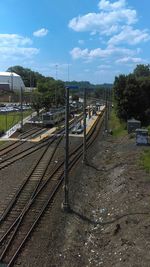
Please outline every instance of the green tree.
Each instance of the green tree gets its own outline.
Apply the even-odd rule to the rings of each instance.
[[[136,66],[136,69],[135,67],[133,74],[134,72],[134,74],[137,78],[142,77],[146,77],[150,76],[150,65],[148,64],[149,65],[140,64]]]
[[[43,106],[43,97],[41,93],[36,90],[36,91],[33,92],[32,97],[32,106],[35,111],[36,111],[38,116],[39,116],[39,112],[40,110]]]
[[[150,115],[150,76],[144,77],[146,76],[141,76],[137,78],[135,74],[134,73],[126,76],[124,75],[119,75],[121,76],[115,78],[114,87],[114,96],[116,103],[117,115],[118,113],[119,118],[125,120],[129,119],[133,117],[142,121],[142,123],[148,123],[150,120],[149,113]]]
[[[55,81],[54,79],[50,78],[43,78],[43,79],[39,81],[37,87],[38,87],[38,91],[43,94],[43,105],[46,109],[47,111],[50,107],[55,106],[59,106],[64,105],[65,97],[65,87],[64,82],[63,82],[59,80]]]
[[[36,87],[37,83],[37,81],[43,78],[44,76],[37,72],[35,72],[28,68],[23,68],[22,66],[16,65],[18,66],[13,66],[8,68],[7,71],[16,73],[16,74],[20,75],[26,87],[31,87],[29,86]]]

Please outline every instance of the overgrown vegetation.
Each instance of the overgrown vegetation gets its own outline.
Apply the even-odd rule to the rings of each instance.
[[[115,110],[113,109],[111,113],[111,115],[109,123],[109,128],[112,130],[113,136],[117,137],[126,135],[127,133],[126,127],[126,123],[122,121],[120,121],[116,114]]]
[[[141,159],[141,163],[144,168],[147,172],[150,172],[150,149],[145,149],[143,153],[142,154]]]
[[[141,121],[143,125],[149,124],[150,122],[150,66],[148,65],[138,65],[135,69],[132,74],[126,75],[119,75],[119,77],[115,77],[114,88],[114,96],[116,103],[117,110],[117,114],[119,118],[125,121],[133,117]]]
[[[7,141],[4,141],[0,140],[0,146],[6,142]]]

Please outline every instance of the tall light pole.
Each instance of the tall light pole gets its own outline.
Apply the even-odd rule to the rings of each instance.
[[[108,129],[108,93],[106,88],[105,90],[105,130],[107,133]]]
[[[64,180],[65,184],[64,185],[64,189],[65,197],[63,205],[63,209],[68,212],[70,210],[69,199],[68,185],[68,181],[69,161],[69,87],[66,87],[66,95],[65,112],[65,156],[64,173]]]
[[[70,81],[70,75],[69,64],[68,65],[68,81]]]
[[[65,155],[64,172],[64,197],[63,210],[67,212],[71,211],[70,210],[69,199],[69,166],[69,90],[72,89],[76,89],[79,87],[75,86],[66,86],[66,91],[65,114]]]
[[[11,89],[13,92],[13,72],[11,72]]]
[[[57,75],[58,77],[58,65],[56,63],[55,68],[55,72],[56,70],[55,76],[56,81],[58,79]]]
[[[84,131],[83,144],[83,162],[85,165],[86,161],[86,90],[84,87],[84,96],[83,111],[83,117],[84,115],[83,120]]]
[[[5,126],[6,130],[5,131],[7,132],[8,125],[7,116],[7,111],[6,109],[6,113],[5,116],[6,114],[5,119]]]
[[[20,96],[21,110],[20,109],[21,113],[21,131],[23,128],[23,89],[21,85]]]
[[[57,98],[56,85],[55,86],[55,107],[57,107]],[[57,75],[58,77],[58,65],[57,64],[55,65],[56,71],[56,79],[55,77],[56,81],[58,79]]]

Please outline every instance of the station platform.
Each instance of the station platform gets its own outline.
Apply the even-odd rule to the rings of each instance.
[[[28,142],[32,142],[35,143],[45,139],[49,137],[54,135],[56,131],[57,127],[53,127],[53,128],[47,130],[47,131],[40,135],[34,138],[23,139],[17,138],[11,138],[8,133],[0,139],[0,141],[20,141],[24,142],[24,141]],[[91,117],[86,119],[86,134],[88,134],[91,128],[95,122],[98,118],[105,106],[101,106],[100,110],[98,111],[96,115],[91,116]],[[70,133],[69,136],[72,137],[82,137],[83,139],[83,131],[82,134],[74,134]],[[13,131],[16,130],[17,127],[15,127],[14,126]],[[81,122],[82,126],[83,124],[83,119]],[[9,133],[11,133],[11,129],[10,128]],[[26,122],[28,119],[29,118],[26,118]]]
[[[28,139],[29,142],[38,142],[53,135],[55,134],[53,133],[55,133],[57,128],[55,127],[54,127],[50,129],[44,133],[39,136],[35,138]]]

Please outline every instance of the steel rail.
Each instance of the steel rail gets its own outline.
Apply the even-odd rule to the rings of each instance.
[[[32,132],[25,134],[27,133],[23,133],[23,134],[18,136],[19,139],[24,139],[32,137],[38,136],[38,134],[41,134],[47,130],[46,128],[39,128],[35,130],[31,133]]]
[[[37,196],[42,190],[48,182],[49,181],[45,181],[45,183],[41,186],[32,199],[29,201],[27,206],[22,213],[19,218],[18,217],[15,223],[13,226],[14,228],[15,224],[18,224],[17,225],[14,232],[13,233],[10,240],[9,239],[8,245],[3,252],[1,256],[1,260],[4,258],[5,254],[7,251],[21,223],[29,208],[34,202]],[[24,243],[30,234],[36,224],[43,213],[48,204],[45,204],[38,217],[31,227],[26,236],[13,256],[9,262],[7,266],[11,266],[18,254]],[[71,162],[70,160],[69,167],[70,168],[75,164],[73,162],[78,160],[81,156],[82,154],[81,145],[79,145],[72,153],[73,156],[74,154],[74,157]],[[63,180],[63,171],[60,176],[57,180],[56,187],[58,188],[59,186],[57,187],[57,184],[61,184],[61,183]],[[90,133],[87,139],[90,140],[92,135],[92,133]],[[56,194],[55,193],[56,191],[55,187],[53,191],[54,192],[52,195]],[[95,130],[96,125],[94,125],[93,129]],[[47,203],[49,203],[51,199],[52,198],[50,198]],[[76,156],[75,154],[75,151],[78,152]],[[88,142],[88,146],[89,146],[91,142]],[[59,166],[56,171],[61,167]],[[97,135],[96,133],[95,137],[95,139]],[[97,132],[96,130],[95,132]],[[62,164],[61,165],[62,167]],[[72,163],[72,166],[71,165]]]
[[[38,180],[36,185],[32,193],[32,199],[33,197],[33,196],[37,190],[50,164],[57,149],[57,148],[61,141],[63,137],[61,135],[59,140],[55,139],[52,140],[45,149],[38,160],[28,176],[25,179],[12,199],[7,207],[3,213],[0,218],[0,225],[3,222],[6,217],[10,212],[18,199],[20,195],[31,178],[37,168],[41,162],[49,148],[52,143],[57,140],[57,142],[55,147],[49,160],[48,159],[47,165],[43,171],[43,172],[40,179]]]
[[[26,141],[17,140],[15,141],[11,144],[10,144],[7,146],[1,149],[0,150],[0,156],[3,156],[7,154],[20,146],[26,142]],[[38,131],[39,133],[39,129],[35,128],[37,129],[34,128],[34,131],[31,135],[31,130],[33,129],[30,129],[30,135],[29,132],[26,136],[26,133],[24,133],[18,136],[18,138],[26,138],[33,135],[34,133],[35,135]],[[40,129],[40,133],[41,131],[42,130],[44,129]]]
[[[26,131],[19,134],[18,137],[19,138],[23,138],[21,137],[33,131],[35,131],[39,128],[38,127],[34,127],[32,128],[31,128],[27,130]]]
[[[28,209],[33,203],[35,199],[40,192],[43,188],[46,185],[42,185],[42,186],[36,194],[35,196],[34,194],[34,199],[30,199],[32,200],[28,203],[27,207],[22,214],[22,216],[16,220],[15,224],[17,223],[16,229],[15,230],[11,238],[11,242],[9,239],[9,243],[8,246],[4,251],[1,257],[1,261],[2,260],[6,252],[12,241],[14,236],[15,236],[17,230],[23,219],[23,218],[25,215]],[[38,217],[37,219],[34,223],[30,230],[28,232],[26,238],[24,238],[24,239],[16,252],[14,256],[13,258],[12,256],[12,259],[9,264],[12,264],[12,263],[14,260],[14,259],[20,250],[26,239],[32,230],[32,229],[39,219]],[[69,166],[71,166],[68,168],[72,169],[71,168],[74,164],[74,161],[76,161],[80,158],[82,154],[82,150],[80,148],[80,150],[74,157],[70,162]],[[60,183],[62,182],[63,178],[61,178],[62,179],[57,181],[61,181]],[[63,171],[61,174],[61,177],[63,176]],[[90,144],[89,142],[88,147]],[[47,184],[47,180],[46,183],[44,184]],[[81,146],[78,147],[81,148]],[[77,148],[76,151],[78,151]],[[74,153],[75,152],[71,153],[74,154]],[[56,186],[57,188],[57,183]],[[44,212],[40,213],[41,214]],[[7,265],[9,266],[11,265]],[[90,136],[91,138],[91,135]],[[72,163],[72,166],[71,165]],[[57,170],[58,172],[58,169]],[[44,209],[45,211],[45,208]],[[40,216],[41,218],[41,215]],[[14,228],[14,225],[13,226]]]
[[[24,150],[19,153],[17,153],[5,159],[0,161],[0,170],[1,170],[19,160],[37,151],[46,145],[47,145],[48,141],[52,139],[54,137],[52,136],[51,136],[45,140],[43,140],[37,144],[35,146],[35,144],[31,146],[31,147]],[[58,135],[62,133],[63,135],[64,131],[64,127],[60,130],[59,130],[54,134],[57,135]],[[71,125],[75,122],[73,120],[70,124],[70,130],[73,126]],[[81,120],[81,118],[78,119]]]
[[[7,146],[6,146],[1,149],[0,149],[0,156],[2,156],[7,153],[11,151],[16,148],[23,143],[20,144],[20,140],[17,140],[15,141]],[[23,138],[21,137],[25,135],[25,137],[29,137],[28,136],[32,134],[30,133],[30,134],[26,136],[26,132],[27,134],[30,130],[30,132],[33,131],[34,129],[34,133],[36,129],[37,131],[37,127],[32,129],[31,129],[22,134],[19,135],[18,138]],[[8,152],[1,153],[2,152],[12,147],[14,144],[18,143],[19,141],[19,145],[14,147],[15,148],[9,149],[11,150],[8,150]]]

